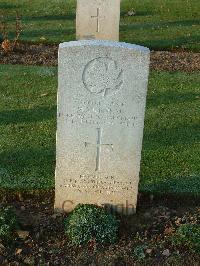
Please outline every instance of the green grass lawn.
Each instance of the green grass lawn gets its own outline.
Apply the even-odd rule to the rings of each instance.
[[[55,149],[56,117],[57,68],[52,67],[20,66],[0,65],[0,130],[1,134],[0,143],[0,187],[20,190],[24,191],[30,189],[49,189],[54,187]],[[152,72],[150,76],[147,104],[142,160],[140,191],[178,193],[186,193],[200,196],[200,152],[198,122],[199,114],[199,90],[200,78],[198,73],[188,74],[179,72],[175,73],[163,72]]]
[[[140,44],[148,47],[152,49],[166,49],[183,48],[193,50],[199,50],[200,46],[200,28],[199,24],[200,12],[200,0],[122,0],[121,9],[120,36],[120,40],[132,43]],[[32,1],[28,0],[0,0],[0,17],[3,15],[8,23],[8,30],[10,34],[10,38],[14,38],[15,24],[15,11],[18,11],[22,18],[23,32],[21,39],[25,41],[38,42],[44,41],[50,43],[58,43],[75,39],[75,24],[76,0],[50,0],[46,1],[42,0],[36,0]],[[136,9],[136,16],[130,17],[126,16],[127,12],[132,8]]]

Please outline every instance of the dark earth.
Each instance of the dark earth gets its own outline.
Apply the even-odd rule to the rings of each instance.
[[[53,209],[54,199],[54,191],[46,192],[37,192],[25,194],[10,192],[0,192],[0,207],[7,206],[13,206],[18,218],[20,222],[20,231],[15,232],[15,235],[12,241],[5,243],[0,238],[0,265],[92,265],[107,265],[111,266],[136,265],[200,265],[200,254],[196,254],[190,251],[184,246],[173,246],[171,238],[179,226],[186,223],[195,224],[200,224],[200,202],[199,198],[194,199],[187,196],[180,197],[162,195],[158,196],[139,194],[137,213],[129,217],[117,217],[121,220],[120,225],[119,239],[117,244],[108,246],[101,246],[93,241],[86,246],[76,248],[71,246],[70,242],[64,232],[63,221],[66,215],[60,214],[55,214]],[[40,45],[19,43],[14,51],[7,53],[0,47],[0,64],[12,64],[35,65],[57,66],[57,58],[58,46],[54,45],[38,44]],[[184,71],[190,73],[200,70],[200,53],[194,53],[179,50],[170,52],[166,51],[151,51],[151,69],[169,71]]]
[[[20,231],[17,231],[14,239],[8,243],[4,243],[0,241],[0,265],[111,265],[195,265],[199,265],[200,259],[200,254],[191,253],[184,246],[174,247],[169,239],[181,224],[189,223],[196,224],[200,224],[200,204],[199,199],[169,197],[164,195],[158,196],[139,194],[138,206],[136,214],[128,217],[118,217],[120,224],[119,240],[116,245],[104,246],[97,245],[94,241],[88,244],[88,246],[75,248],[70,245],[70,242],[64,232],[63,221],[66,215],[60,214],[55,214],[53,209],[54,199],[54,191],[49,192],[43,192],[24,194],[17,193],[1,194],[1,206],[13,206],[20,222]],[[135,250],[139,250],[138,254]]]
[[[2,48],[0,48],[0,64],[13,64],[36,65],[57,66],[58,45],[33,44],[22,43],[18,43],[17,47],[15,48],[13,52],[7,53],[6,54]],[[195,53],[179,50],[175,51],[151,51],[151,69],[159,70],[164,71],[179,71],[192,72],[200,70],[200,53]]]

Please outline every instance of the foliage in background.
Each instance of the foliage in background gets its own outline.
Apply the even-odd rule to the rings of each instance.
[[[2,239],[6,241],[10,239],[12,236],[15,230],[17,229],[18,225],[17,219],[15,214],[12,208],[10,207],[0,208],[0,239]]]
[[[22,32],[22,27],[20,17],[18,13],[19,12],[16,12],[15,31],[15,37],[13,41],[9,40],[8,35],[8,31],[6,23],[4,17],[2,17],[2,20],[0,22],[0,31],[2,35],[3,39],[1,46],[5,53],[9,53],[13,51],[17,46],[21,32]]]
[[[174,49],[181,48],[193,50],[199,50],[200,46],[200,33],[199,20],[200,0],[126,0],[122,0],[121,5],[120,40],[127,42],[134,43],[146,46],[152,49]],[[24,0],[0,0],[0,16],[4,15],[7,19],[10,34],[9,38],[13,39],[15,35],[15,29],[14,25],[15,17],[15,9],[21,14],[23,26],[23,34],[20,38],[24,41],[38,42],[57,43],[65,41],[75,40],[75,27],[76,5],[76,0],[51,0],[47,1],[41,0],[30,1]],[[128,15],[133,8],[136,13],[132,16]]]
[[[118,222],[115,217],[111,214],[106,212],[105,209],[94,205],[86,204],[79,204],[70,215],[66,218],[65,223],[65,231],[71,241],[73,245],[77,246],[86,244],[91,241],[95,241],[97,243],[102,243],[107,244],[113,243],[117,240],[118,232],[118,226],[119,228]]]
[[[179,227],[176,233],[172,238],[172,242],[174,246],[185,247],[189,249],[191,251],[200,253],[200,225],[198,224],[184,224]]]

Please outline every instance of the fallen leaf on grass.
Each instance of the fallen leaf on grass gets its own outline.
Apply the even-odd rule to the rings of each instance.
[[[49,95],[48,94],[48,93],[44,93],[44,94],[39,95],[42,97]]]
[[[16,249],[15,255],[19,255],[22,251],[22,249]]]

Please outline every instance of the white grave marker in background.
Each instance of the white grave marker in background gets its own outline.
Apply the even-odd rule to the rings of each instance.
[[[120,0],[77,0],[76,24],[76,30],[77,40],[86,39],[91,39],[108,40],[119,41],[119,32],[120,10]]]

